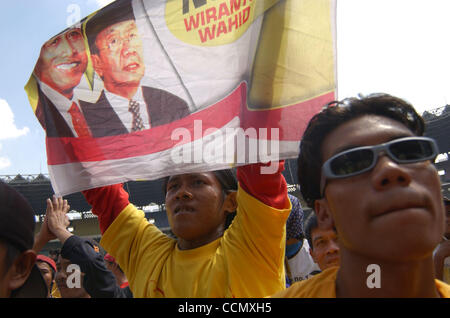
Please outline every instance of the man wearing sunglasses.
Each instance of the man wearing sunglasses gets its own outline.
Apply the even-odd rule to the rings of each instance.
[[[439,176],[433,164],[438,152],[435,142],[431,139],[422,137],[425,127],[424,122],[411,105],[401,99],[386,94],[377,94],[362,98],[353,98],[333,103],[312,118],[303,136],[298,159],[298,174],[302,195],[310,207],[314,208],[321,228],[335,228],[339,238],[340,254],[340,267],[332,267],[306,281],[300,282],[273,297],[450,297],[450,286],[435,279],[432,253],[444,233],[444,213]]]

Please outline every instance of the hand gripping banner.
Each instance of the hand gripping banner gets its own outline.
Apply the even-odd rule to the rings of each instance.
[[[42,47],[38,61],[25,88],[35,115],[46,132],[46,146],[49,171],[53,188],[57,195],[65,195],[87,189],[132,180],[152,180],[174,174],[216,170],[250,163],[292,158],[297,156],[300,139],[310,118],[335,97],[336,84],[335,65],[335,0],[117,0],[48,40]]]

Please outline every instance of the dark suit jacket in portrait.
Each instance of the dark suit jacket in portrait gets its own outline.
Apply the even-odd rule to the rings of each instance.
[[[160,89],[142,86],[142,93],[147,106],[148,113],[150,117],[150,126],[154,127],[166,124],[185,117],[190,114],[188,105],[184,100],[170,93]],[[129,133],[119,117],[116,113],[107,99],[104,90],[95,104],[79,100],[81,108],[91,132],[94,137],[100,137],[117,135]]]
[[[37,107],[35,113],[40,123],[46,131],[47,137],[75,137],[71,129],[67,123],[64,118],[56,107],[51,101],[44,93],[38,85],[38,102]]]

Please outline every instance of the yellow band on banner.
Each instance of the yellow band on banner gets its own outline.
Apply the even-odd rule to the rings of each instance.
[[[249,98],[249,109],[261,109],[276,108],[296,104],[335,89],[333,27],[331,18],[332,10],[330,0],[286,0],[279,3],[266,12],[262,29],[251,81],[252,85]]]
[[[33,110],[33,112],[36,112],[36,110],[38,103],[39,98],[38,94],[37,83],[35,78],[32,74],[29,79],[25,87],[26,92],[27,92],[28,99]]]
[[[90,86],[91,90],[94,89],[94,79],[95,73],[92,61],[91,52],[89,46],[87,37],[86,32],[86,24],[89,20],[90,19],[97,14],[99,10],[94,12],[87,17],[85,19],[82,23],[83,27],[82,26],[83,37],[86,49],[86,53],[88,57],[88,61],[86,69],[85,74],[87,81]]]
[[[280,0],[190,0],[186,1],[169,1],[166,3],[165,14],[166,24],[169,29],[179,40],[193,45],[206,46],[218,46],[231,43],[240,38],[256,19]]]

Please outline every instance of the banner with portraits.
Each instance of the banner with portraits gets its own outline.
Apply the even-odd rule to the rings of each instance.
[[[35,115],[46,132],[46,146],[49,174],[56,195],[65,195],[87,189],[133,180],[152,180],[175,174],[216,170],[257,162],[264,162],[297,157],[301,137],[310,118],[335,97],[336,83],[335,0],[117,0],[50,39],[42,46],[39,58],[25,88]],[[263,173],[273,173],[269,165]]]

